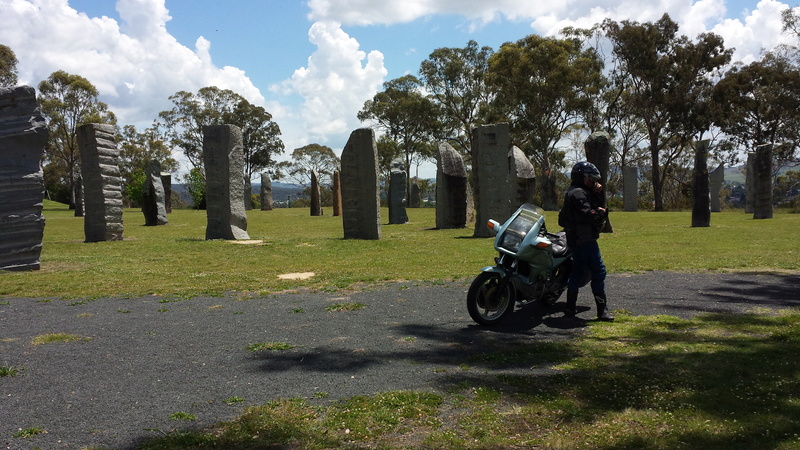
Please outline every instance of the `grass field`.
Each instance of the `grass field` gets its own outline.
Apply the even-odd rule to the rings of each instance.
[[[305,208],[248,211],[248,233],[254,242],[246,243],[205,239],[206,211],[178,210],[169,215],[169,225],[145,228],[142,212],[133,208],[124,211],[124,241],[84,243],[83,218],[77,218],[64,205],[45,201],[46,223],[40,271],[0,273],[0,297],[29,297],[95,298],[106,296],[129,297],[150,294],[181,297],[231,294],[243,295],[260,294],[304,287],[327,290],[398,280],[433,281],[471,278],[495,256],[491,239],[472,239],[473,229],[436,230],[434,209],[408,209],[410,222],[403,225],[383,225],[380,241],[344,240],[341,217],[311,217]],[[740,211],[714,214],[709,228],[692,228],[690,212],[650,213],[616,213],[611,215],[615,232],[601,237],[601,246],[609,272],[674,271],[800,270],[800,214],[777,214],[771,220],[756,220]],[[310,271],[316,275],[306,280],[282,280],[277,275]],[[551,230],[555,228],[555,213],[550,213]],[[383,210],[384,222],[389,215]]]

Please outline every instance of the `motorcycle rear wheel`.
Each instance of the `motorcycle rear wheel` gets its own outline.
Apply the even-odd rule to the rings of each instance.
[[[494,272],[482,272],[475,278],[470,287],[467,296],[467,309],[472,319],[477,323],[483,325],[494,325],[500,322],[514,310],[516,298],[516,292],[512,282],[508,282],[503,289],[503,292],[498,292],[503,276]]]

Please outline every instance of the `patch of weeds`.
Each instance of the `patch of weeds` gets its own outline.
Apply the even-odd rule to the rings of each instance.
[[[52,299],[41,299],[36,301],[38,303],[51,303],[52,301]]]
[[[349,302],[347,303],[342,303],[330,305],[325,308],[325,310],[330,312],[347,311],[353,311],[362,309],[366,307],[366,305],[361,303],[353,302]]]
[[[406,342],[414,342],[418,339],[415,337],[403,337],[402,340]]]
[[[47,431],[41,427],[28,427],[30,428],[19,429],[19,431],[12,436],[15,438],[29,438],[39,434],[47,433]]]
[[[292,308],[294,309],[290,310],[290,313],[297,314],[301,313],[305,313],[305,310],[302,308]]]
[[[210,310],[222,309],[226,307],[223,305],[214,305],[207,308]]]
[[[20,373],[21,369],[13,366],[0,366],[0,377],[14,377],[18,375]]]
[[[10,301],[0,301],[0,306],[12,305]]]
[[[242,311],[236,311],[232,314],[241,315],[245,313]]]
[[[184,412],[180,411],[182,412],[177,412],[170,415],[169,418],[171,420],[196,421],[197,419],[196,415],[189,413]]]
[[[323,399],[329,397],[330,394],[327,392],[315,392],[312,396],[313,398],[318,399]]]
[[[288,350],[294,348],[294,346],[288,343],[282,342],[266,342],[262,343],[251,344],[245,348],[251,352],[268,351]]]
[[[226,404],[231,405],[239,403],[244,402],[244,398],[236,396],[232,396],[224,401]]]
[[[119,308],[117,311],[117,312],[127,314],[127,313],[131,313],[131,310],[130,310]]]
[[[35,336],[32,341],[32,345],[40,345],[54,343],[62,343],[80,341],[88,341],[92,339],[87,337],[82,337],[78,335],[65,333],[49,333],[51,334],[46,334]]]
[[[78,306],[88,304],[88,302],[84,300],[79,300],[66,304],[69,306]]]
[[[92,317],[95,315],[92,313],[81,313],[83,314],[79,314],[75,317],[81,318],[85,318]]]

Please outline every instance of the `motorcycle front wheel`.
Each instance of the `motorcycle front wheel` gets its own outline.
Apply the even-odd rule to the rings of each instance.
[[[475,278],[470,287],[467,296],[467,309],[472,319],[477,323],[483,325],[496,325],[514,310],[516,294],[513,284],[509,281],[500,292],[502,278],[500,274],[492,272],[483,272]]]

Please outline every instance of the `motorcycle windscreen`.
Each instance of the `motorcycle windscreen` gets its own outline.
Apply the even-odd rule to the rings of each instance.
[[[500,247],[510,252],[517,253],[523,241],[527,235],[536,224],[538,220],[541,216],[532,211],[523,209],[506,227],[501,240]]]

